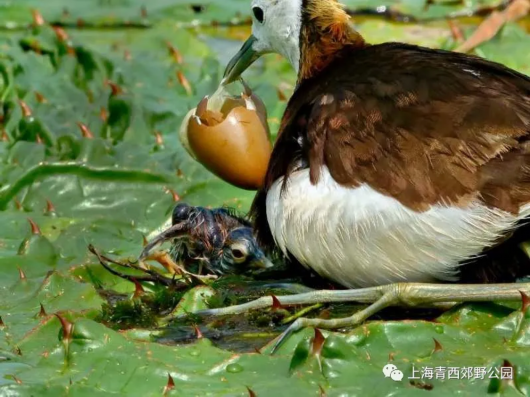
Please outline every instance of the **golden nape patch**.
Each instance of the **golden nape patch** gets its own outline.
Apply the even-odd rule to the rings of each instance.
[[[304,79],[312,77],[324,68],[333,60],[335,54],[347,45],[364,46],[364,40],[360,34],[353,28],[351,21],[342,4],[335,0],[306,0],[304,3],[304,12],[301,39],[301,66],[299,74],[299,79]]]
[[[349,22],[350,17],[345,11],[343,5],[336,0],[308,0],[306,8],[309,18],[316,26],[318,28],[323,31],[326,30],[332,34],[338,36],[343,35]]]

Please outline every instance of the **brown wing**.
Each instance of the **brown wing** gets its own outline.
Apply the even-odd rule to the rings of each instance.
[[[521,204],[530,203],[530,145],[527,141],[530,134],[530,80],[501,66],[458,54],[432,52],[431,57],[408,46],[398,52],[406,59],[389,68],[383,63],[388,54],[379,60],[379,67],[357,61],[355,66],[365,66],[351,75],[337,74],[344,76],[326,83],[327,90],[316,97],[309,113],[298,117],[307,118],[306,136],[311,180],[316,184],[322,166],[327,166],[334,179],[344,186],[355,186],[364,183],[416,210],[423,210],[436,203],[464,204],[478,197],[489,205],[517,213]],[[468,63],[455,61],[468,59]]]

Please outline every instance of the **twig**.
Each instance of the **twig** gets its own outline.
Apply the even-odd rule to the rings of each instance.
[[[468,52],[485,42],[490,40],[495,37],[502,27],[508,22],[515,21],[527,15],[530,11],[530,0],[514,0],[503,11],[493,11],[489,17],[484,20],[467,40],[455,49],[455,51],[462,52]]]

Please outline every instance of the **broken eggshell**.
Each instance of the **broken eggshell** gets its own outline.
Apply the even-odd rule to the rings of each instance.
[[[245,92],[240,96],[234,96],[227,94],[222,87],[210,98],[206,96],[196,108],[191,110],[186,116],[183,122],[179,133],[181,142],[191,155],[213,173],[225,181],[243,189],[256,190],[262,186],[264,180],[272,150],[265,106],[262,101],[245,86]]]

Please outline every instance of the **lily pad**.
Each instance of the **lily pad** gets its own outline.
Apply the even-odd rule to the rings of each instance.
[[[263,294],[255,284],[247,296],[240,284],[225,284],[226,295],[219,294],[221,283],[193,288],[180,299],[181,290],[169,302],[162,289],[144,282],[144,298],[135,297],[135,285],[105,271],[87,249],[90,243],[107,254],[127,260],[138,257],[145,236],[168,220],[176,201],[212,207],[227,205],[246,213],[254,195],[223,182],[193,160],[181,146],[176,135],[182,118],[201,98],[215,90],[226,62],[249,33],[249,0],[180,1],[100,0],[70,1],[0,0],[0,290],[0,395],[153,396],[168,395],[249,396],[249,389],[258,396],[311,395],[415,395],[433,390],[437,395],[530,395],[530,329],[528,312],[522,313],[519,305],[479,304],[458,306],[435,320],[371,321],[346,333],[326,332],[318,357],[311,353],[312,329],[306,329],[289,338],[276,355],[269,355],[270,345],[257,352],[247,347],[272,340],[286,313],[263,311],[223,323],[230,332],[218,332],[209,319],[199,340],[189,323],[186,344],[176,343],[166,317]],[[348,0],[348,10],[362,13],[353,19],[357,27],[372,43],[393,40],[446,48],[456,47],[445,17],[468,14],[500,3],[494,0],[457,2],[442,0],[426,4],[411,0],[375,4],[371,1]],[[267,55],[244,74],[247,81],[267,105],[271,129],[275,135],[288,98],[294,88],[296,77],[287,62],[275,55]],[[506,25],[494,39],[478,47],[477,53],[530,74],[529,39],[524,23]],[[142,309],[148,303],[161,306],[159,318],[149,311],[149,327],[114,322],[104,315],[114,302]],[[376,14],[381,5],[416,19],[400,24]],[[404,373],[401,382],[384,377],[382,368],[390,362]],[[464,34],[468,36],[481,18],[461,19]],[[489,378],[501,367],[512,368],[513,379]],[[240,335],[237,344],[222,341]],[[465,377],[467,373],[472,366],[473,378]]]

